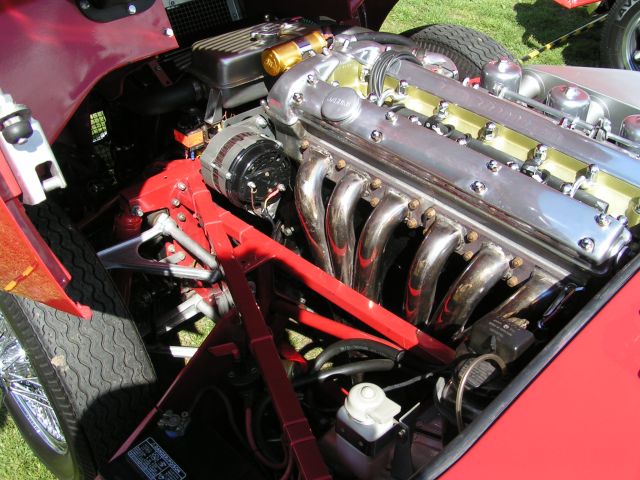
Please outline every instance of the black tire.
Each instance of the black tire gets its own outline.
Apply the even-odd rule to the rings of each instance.
[[[459,71],[459,78],[463,79],[467,77],[472,78],[480,76],[482,67],[490,61],[506,57],[510,59],[515,60],[511,53],[503,46],[485,34],[463,26],[446,24],[437,24],[416,29],[406,32],[418,45],[436,53],[440,53],[450,58],[456,65]]]
[[[61,479],[94,479],[98,468],[105,463],[150,408],[156,376],[141,338],[108,274],[88,244],[58,208],[47,203],[26,210],[35,226],[72,275],[67,291],[73,299],[91,307],[94,313],[90,320],[84,320],[33,301],[4,293],[0,294],[0,309],[26,354],[55,413],[68,447],[67,453],[54,450],[41,440],[25,416],[13,406],[9,395],[5,399],[5,403],[26,440],[45,465]]]
[[[638,29],[640,25],[640,0],[617,0],[609,12],[603,30],[601,41],[601,67],[632,70],[640,70],[640,60],[633,59],[633,51],[640,51],[640,33]]]

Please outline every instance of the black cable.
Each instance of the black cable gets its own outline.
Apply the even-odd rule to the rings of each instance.
[[[392,347],[373,340],[363,339],[349,339],[336,342],[326,347],[320,355],[315,359],[314,371],[319,372],[323,365],[335,357],[346,352],[355,351],[370,353],[392,360],[397,363],[401,360],[404,355],[404,351],[400,351]]]
[[[393,50],[389,50],[381,54],[373,65],[369,74],[369,92],[378,96],[382,96],[384,85],[384,79],[389,69],[398,61],[403,60],[420,65],[421,65],[420,61],[412,54],[407,52],[402,52]]]
[[[373,32],[361,32],[353,35],[354,41],[372,41],[384,44],[390,44],[407,46],[411,48],[417,48],[416,43],[411,39],[402,35],[385,32]]]
[[[196,407],[204,396],[206,394],[210,392],[215,392],[222,401],[228,417],[230,426],[235,436],[243,447],[248,448],[248,446],[236,423],[231,402],[226,394],[218,388],[214,386],[208,386],[199,391],[192,403],[188,411],[190,417],[193,419],[193,413]]]

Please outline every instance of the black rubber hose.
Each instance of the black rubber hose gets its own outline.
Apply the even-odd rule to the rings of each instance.
[[[152,116],[164,114],[178,110],[183,107],[194,103],[198,101],[202,98],[202,90],[197,82],[188,80],[158,90],[144,91],[134,96],[129,95],[123,99],[124,105],[130,110],[140,115]]]
[[[323,365],[333,358],[341,354],[352,351],[357,351],[375,354],[384,358],[392,360],[397,363],[402,359],[404,352],[384,344],[372,340],[364,339],[349,339],[336,342],[330,345],[326,348],[318,356],[315,360],[314,371],[319,372]]]
[[[390,44],[407,46],[413,48],[417,48],[417,44],[411,39],[402,35],[385,32],[361,32],[353,35],[354,41],[372,41],[384,44]]]

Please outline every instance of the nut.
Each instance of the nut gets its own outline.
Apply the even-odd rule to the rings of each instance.
[[[524,262],[522,258],[518,257],[516,257],[512,259],[510,263],[511,268],[518,268],[522,266]]]
[[[601,213],[597,215],[596,220],[597,224],[601,227],[605,228],[609,226],[611,222],[611,217],[605,213]]]
[[[408,204],[409,211],[410,210],[415,210],[419,207],[420,203],[418,199],[412,199]]]
[[[370,136],[372,140],[376,143],[378,143],[382,141],[383,137],[383,135],[381,131],[377,130],[373,130]]]
[[[345,160],[343,159],[339,159],[336,163],[335,167],[337,171],[338,170],[341,170],[345,168],[347,164]]]
[[[516,276],[512,276],[508,278],[506,282],[507,286],[511,287],[512,288],[516,286],[519,282],[518,278]]]
[[[373,190],[379,189],[382,185],[382,183],[381,179],[377,178],[373,180],[372,180],[370,184],[370,188]]]
[[[392,111],[388,111],[385,115],[385,119],[390,122],[393,123],[395,123],[397,119],[397,115],[396,113]]]
[[[472,251],[466,251],[463,255],[463,259],[466,261],[470,261],[473,258],[474,254]]]
[[[373,197],[370,201],[370,205],[375,208],[380,202],[380,199],[376,197]]]
[[[303,94],[299,92],[297,92],[293,94],[292,98],[293,102],[299,105],[300,104],[303,102],[304,98]]]
[[[465,238],[468,243],[472,243],[478,240],[478,233],[474,231],[469,231],[466,236]]]
[[[435,208],[431,207],[429,207],[426,211],[425,209],[424,216],[425,218],[430,219],[434,218],[436,216],[436,212]]]
[[[418,227],[418,222],[416,219],[412,218],[408,218],[406,221],[407,228],[414,229]]]

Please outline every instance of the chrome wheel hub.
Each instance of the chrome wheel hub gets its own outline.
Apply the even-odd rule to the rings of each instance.
[[[10,397],[39,438],[49,447],[58,453],[63,454],[67,452],[67,443],[62,431],[58,419],[29,359],[3,313],[0,310],[0,391],[4,396]]]

